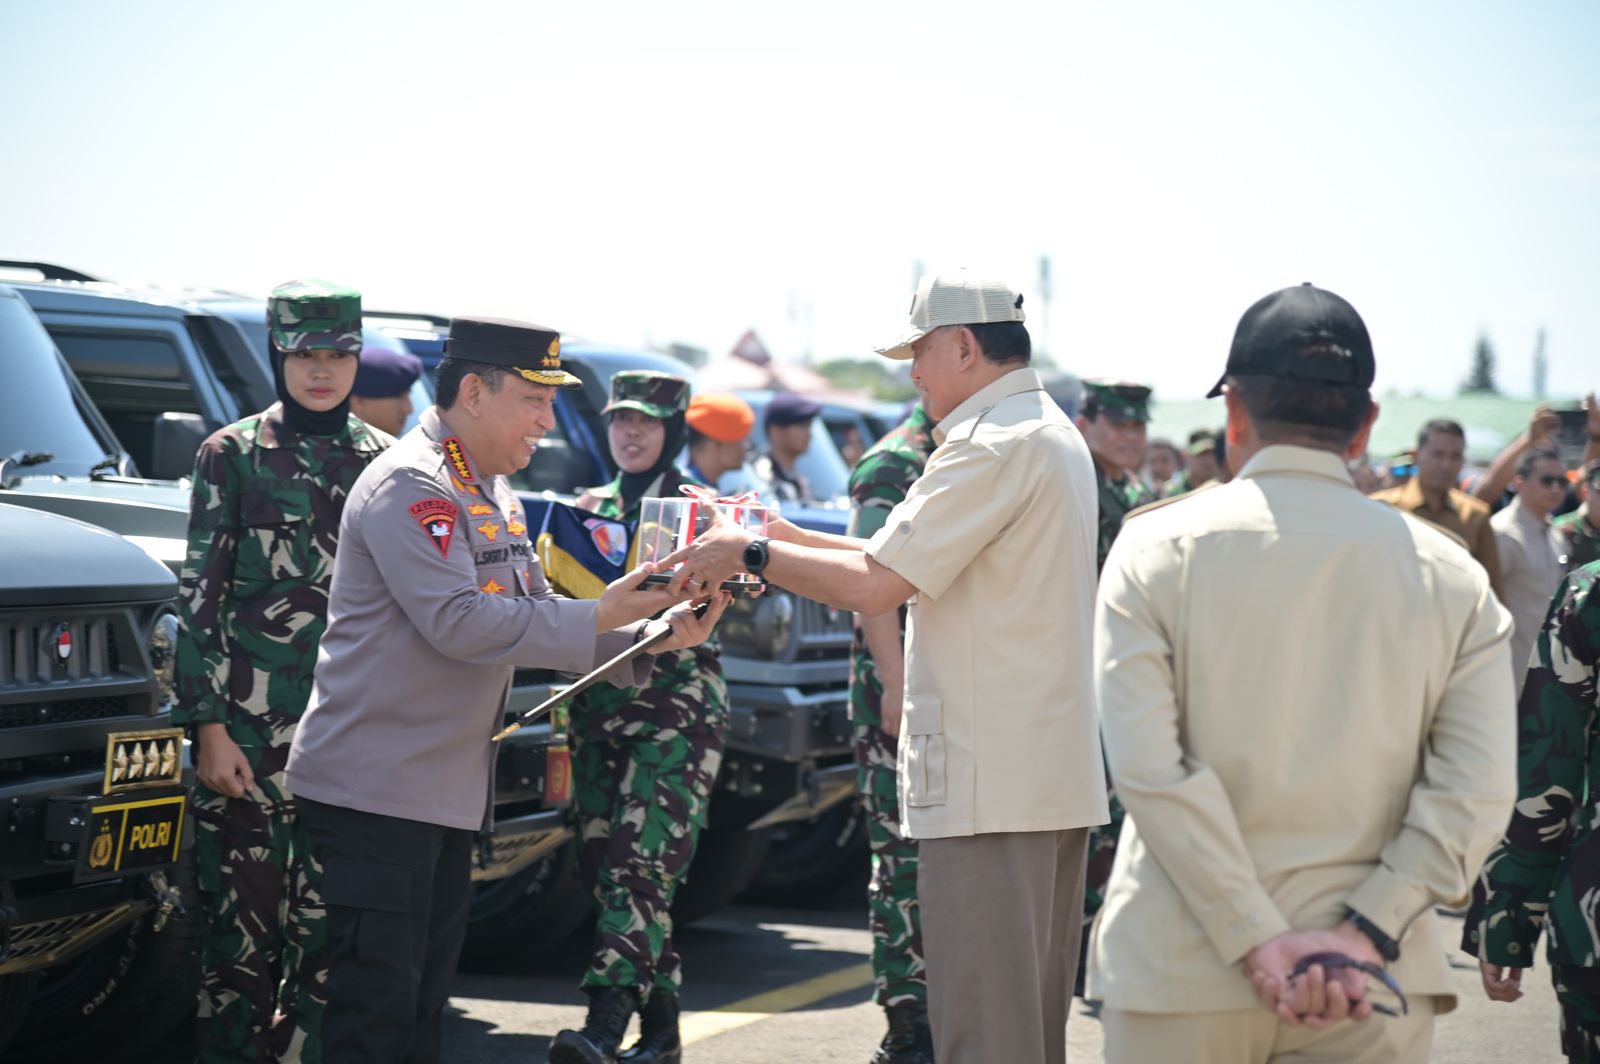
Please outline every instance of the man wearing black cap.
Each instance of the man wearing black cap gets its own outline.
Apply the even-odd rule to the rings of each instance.
[[[769,449],[754,460],[753,466],[757,474],[769,487],[771,496],[779,501],[801,504],[816,501],[807,480],[794,466],[810,447],[813,420],[821,411],[821,405],[795,393],[777,393],[769,402],[763,421]]]
[[[455,319],[438,372],[438,405],[423,412],[419,425],[357,478],[344,509],[341,546],[333,574],[328,627],[318,654],[311,703],[297,731],[286,770],[323,872],[330,965],[323,1028],[325,1060],[352,1063],[438,1060],[441,1015],[466,926],[472,834],[486,821],[494,749],[489,738],[501,727],[506,689],[519,665],[581,674],[616,655],[640,635],[641,621],[686,598],[680,586],[643,590],[646,565],[613,583],[596,601],[573,601],[552,593],[529,543],[523,511],[504,477],[527,466],[539,441],[554,425],[555,390],[578,383],[561,365],[557,333],[524,323],[494,319]],[[696,645],[707,637],[727,600],[719,595],[703,620],[678,607],[664,619],[675,631],[655,652]],[[649,658],[620,667],[610,679],[618,685],[641,685],[651,672]]]
[[[1435,1013],[1453,1007],[1453,985],[1434,908],[1462,903],[1515,798],[1514,725],[1507,645],[1511,625],[1483,570],[1455,539],[1425,522],[1362,496],[1351,481],[1346,462],[1364,452],[1377,409],[1369,394],[1376,365],[1367,329],[1349,302],[1306,284],[1268,295],[1243,314],[1217,394],[1226,396],[1226,437],[1237,480],[1131,517],[1109,554],[1097,593],[1094,672],[1110,769],[1128,814],[1119,858],[1091,944],[1089,992],[1101,1000],[1108,1064],[1170,1060],[1233,1064],[1282,1060],[1426,1060]],[[1364,1021],[1380,1004],[1398,1015],[1369,1022]]]
[[[415,410],[409,392],[423,372],[422,362],[416,356],[388,344],[374,341],[373,330],[363,330],[368,335],[364,345],[362,363],[358,369],[351,397],[351,412],[363,421],[398,438],[404,434],[407,420]]]

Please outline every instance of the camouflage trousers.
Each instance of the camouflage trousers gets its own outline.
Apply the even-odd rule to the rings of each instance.
[[[1552,979],[1560,1009],[1560,1032],[1562,1052],[1571,1064],[1600,1064],[1600,969],[1552,966]]]
[[[897,740],[875,725],[856,721],[853,726],[853,743],[859,791],[865,815],[872,858],[868,893],[869,925],[873,941],[874,1000],[882,1007],[910,1003],[926,1004],[927,992],[917,885],[918,844],[900,835],[896,776]]]
[[[585,733],[575,715],[573,731],[573,799],[579,827],[579,866],[583,881],[596,900],[598,918],[591,961],[580,982],[585,989],[632,987],[646,1000],[654,990],[676,993],[682,982],[681,959],[673,944],[669,907],[679,886],[684,883],[706,815],[725,744],[724,728],[629,730],[600,737]]]
[[[326,927],[320,895],[320,867],[311,857],[306,834],[295,813],[282,775],[289,747],[244,748],[257,776],[246,798],[227,798],[196,782],[194,797],[196,879],[209,922],[198,1011],[200,1064],[244,1061],[321,1063],[319,1028],[326,997]]]

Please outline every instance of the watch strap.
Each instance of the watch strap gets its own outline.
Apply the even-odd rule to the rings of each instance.
[[[1374,924],[1359,913],[1350,909],[1346,917],[1353,926],[1371,941],[1385,961],[1391,963],[1399,959],[1400,953],[1399,944]]]

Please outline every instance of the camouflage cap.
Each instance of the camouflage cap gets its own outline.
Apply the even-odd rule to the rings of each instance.
[[[1146,424],[1150,419],[1149,405],[1152,389],[1147,386],[1127,382],[1102,379],[1087,379],[1082,382],[1085,390],[1082,409],[1086,417],[1104,416],[1114,421],[1134,421]]]
[[[268,298],[267,321],[272,344],[282,352],[296,352],[319,348],[327,348],[359,354],[362,348],[362,313],[360,293],[353,289],[318,280],[292,280],[274,288]]]
[[[610,401],[600,413],[604,414],[621,409],[635,410],[652,417],[664,420],[687,411],[690,394],[689,381],[677,376],[653,371],[623,371],[612,375]]]

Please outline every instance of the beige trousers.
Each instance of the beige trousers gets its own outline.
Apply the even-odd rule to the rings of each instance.
[[[1067,1023],[1081,933],[1087,829],[991,834],[919,841],[918,890],[927,974],[930,1021],[939,1064],[1065,1064]]]
[[[1155,1061],[1182,1061],[1188,1064],[1394,1064],[1420,1064],[1430,1058],[1435,1008],[1431,996],[1412,998],[1407,1016],[1395,1018],[1376,1015],[1362,1022],[1346,1022],[1322,1030],[1284,1025],[1266,1008],[1203,1013],[1149,1013],[1107,1008],[1102,1013],[1106,1064],[1148,1064]]]

